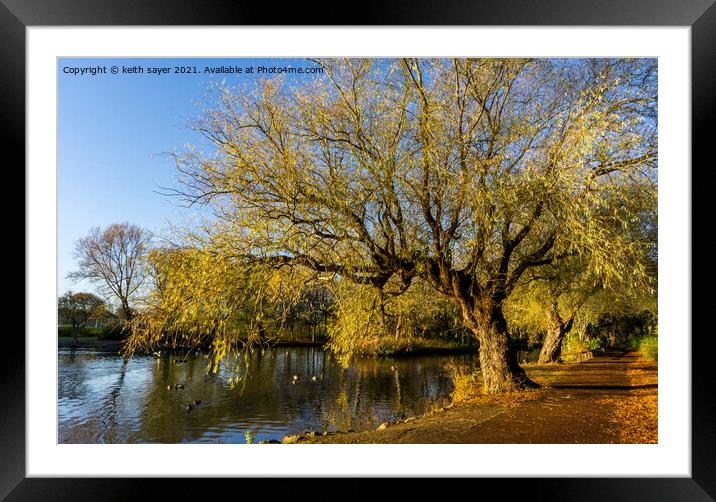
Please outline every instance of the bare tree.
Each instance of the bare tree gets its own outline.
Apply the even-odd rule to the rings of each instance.
[[[133,313],[130,302],[145,281],[146,275],[145,256],[148,250],[150,236],[147,231],[137,226],[125,222],[113,224],[102,230],[98,227],[92,229],[87,236],[77,241],[75,251],[75,257],[79,262],[79,270],[69,273],[68,277],[76,281],[87,279],[98,284],[101,291],[109,296],[114,296],[119,302],[121,315],[127,320],[132,319]]]

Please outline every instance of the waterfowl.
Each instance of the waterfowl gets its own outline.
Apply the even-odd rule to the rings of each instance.
[[[156,351],[151,354],[155,356],[156,357],[161,357],[161,349],[160,351]]]
[[[397,369],[397,367],[393,366],[392,366],[389,368],[393,371],[396,371]]]
[[[313,377],[312,375],[312,381],[315,382],[318,380],[318,377],[314,375]]]

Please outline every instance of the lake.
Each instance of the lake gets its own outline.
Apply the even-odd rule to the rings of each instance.
[[[215,375],[206,374],[208,360],[200,353],[153,356],[135,356],[126,362],[115,354],[95,349],[60,349],[58,359],[58,443],[240,443],[279,440],[285,435],[307,431],[370,430],[387,421],[392,421],[428,412],[433,405],[442,405],[449,399],[452,383],[447,365],[451,362],[470,362],[474,356],[470,354],[451,356],[413,356],[361,359],[344,368],[322,349],[313,347],[282,347],[233,358],[223,363]]]

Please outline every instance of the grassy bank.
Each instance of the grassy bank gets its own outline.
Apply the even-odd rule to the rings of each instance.
[[[80,348],[90,348],[101,349],[120,352],[122,341],[120,340],[101,339],[97,337],[85,336],[87,337],[78,337],[76,346],[73,343],[73,337],[58,337],[58,347],[65,348],[71,347]]]
[[[472,352],[476,351],[476,347],[473,345],[435,339],[413,338],[409,338],[397,339],[385,337],[362,343],[360,347],[352,349],[352,355],[358,357],[388,357],[419,355],[434,355],[456,353]],[[326,346],[330,349],[330,341]]]
[[[360,352],[357,357],[394,357],[420,355],[433,355],[454,354],[472,352],[476,350],[473,346],[435,340],[412,339],[397,342],[393,340],[385,342]],[[93,328],[84,330],[77,339],[77,347],[121,346],[122,336],[108,336],[100,330]],[[267,341],[267,347],[316,347],[330,350],[326,342],[321,341],[277,339]],[[60,328],[58,340],[60,346],[68,346],[72,345],[71,327],[68,334],[66,329]],[[157,349],[168,350],[169,346],[158,345]],[[208,350],[209,346],[193,347]],[[186,349],[189,347],[175,347],[176,350]]]
[[[83,327],[78,330],[78,339],[86,339],[93,338],[99,340],[120,340],[120,341],[126,337],[128,333],[121,326],[111,326],[107,327]],[[73,331],[72,326],[62,325],[64,326],[58,326],[58,337],[63,338],[73,338]]]

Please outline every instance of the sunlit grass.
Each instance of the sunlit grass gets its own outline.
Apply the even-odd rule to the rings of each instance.
[[[484,392],[483,382],[481,373],[476,365],[450,363],[447,368],[452,375],[454,388],[451,394],[451,399],[453,404],[487,404],[512,405],[527,401],[535,400],[541,397],[544,389],[527,389],[501,393],[497,394]]]
[[[429,339],[417,337],[408,337],[396,339],[392,337],[366,337],[356,341],[355,340],[349,352],[351,357],[389,356],[403,354],[424,354],[455,351],[469,350],[471,346],[450,341],[435,339]],[[329,342],[329,348],[333,347]]]

